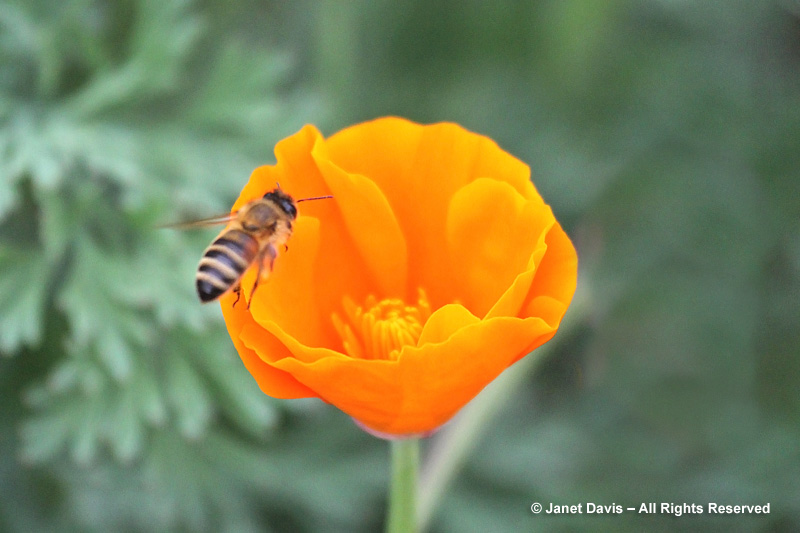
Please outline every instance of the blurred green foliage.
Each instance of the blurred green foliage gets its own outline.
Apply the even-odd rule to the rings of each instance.
[[[0,5],[0,354],[0,530],[11,531],[376,531],[383,521],[388,454],[384,444],[362,433],[343,415],[314,401],[277,402],[262,395],[237,358],[215,306],[200,307],[193,292],[193,270],[211,234],[153,229],[160,223],[226,211],[255,166],[271,162],[274,142],[313,121],[327,133],[364,119],[395,113],[422,122],[451,120],[491,137],[532,166],[535,184],[575,240],[581,260],[581,287],[591,303],[575,331],[559,334],[554,352],[487,427],[431,522],[431,531],[670,531],[679,530],[790,531],[800,529],[800,108],[800,4],[796,0],[705,2],[650,0],[491,2],[443,0],[321,2],[145,0],[4,0]],[[532,516],[533,502],[637,505],[641,502],[771,504],[769,516]]]

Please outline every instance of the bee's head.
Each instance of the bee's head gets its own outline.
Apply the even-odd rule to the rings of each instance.
[[[292,197],[285,193],[279,188],[277,188],[265,194],[263,198],[273,202],[283,211],[293,219],[297,218],[297,211],[295,203]]]

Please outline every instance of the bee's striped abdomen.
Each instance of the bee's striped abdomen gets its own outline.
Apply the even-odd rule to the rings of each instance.
[[[252,263],[258,253],[259,245],[255,238],[238,229],[233,229],[224,233],[209,246],[200,262],[196,277],[196,286],[200,300],[204,303],[215,300],[237,284],[242,275]]]

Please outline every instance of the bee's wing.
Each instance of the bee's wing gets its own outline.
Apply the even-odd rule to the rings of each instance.
[[[161,228],[182,229],[186,229],[219,225],[228,223],[236,217],[236,212],[234,212],[207,218],[190,221],[167,224],[157,226]]]

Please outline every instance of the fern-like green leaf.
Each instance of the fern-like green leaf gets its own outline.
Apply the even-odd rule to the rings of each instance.
[[[10,249],[0,249],[0,270],[3,274],[0,278],[0,353],[11,354],[23,346],[37,344],[41,338],[44,307],[49,296],[48,291],[50,287],[50,270],[47,265],[35,251],[30,252]]]

